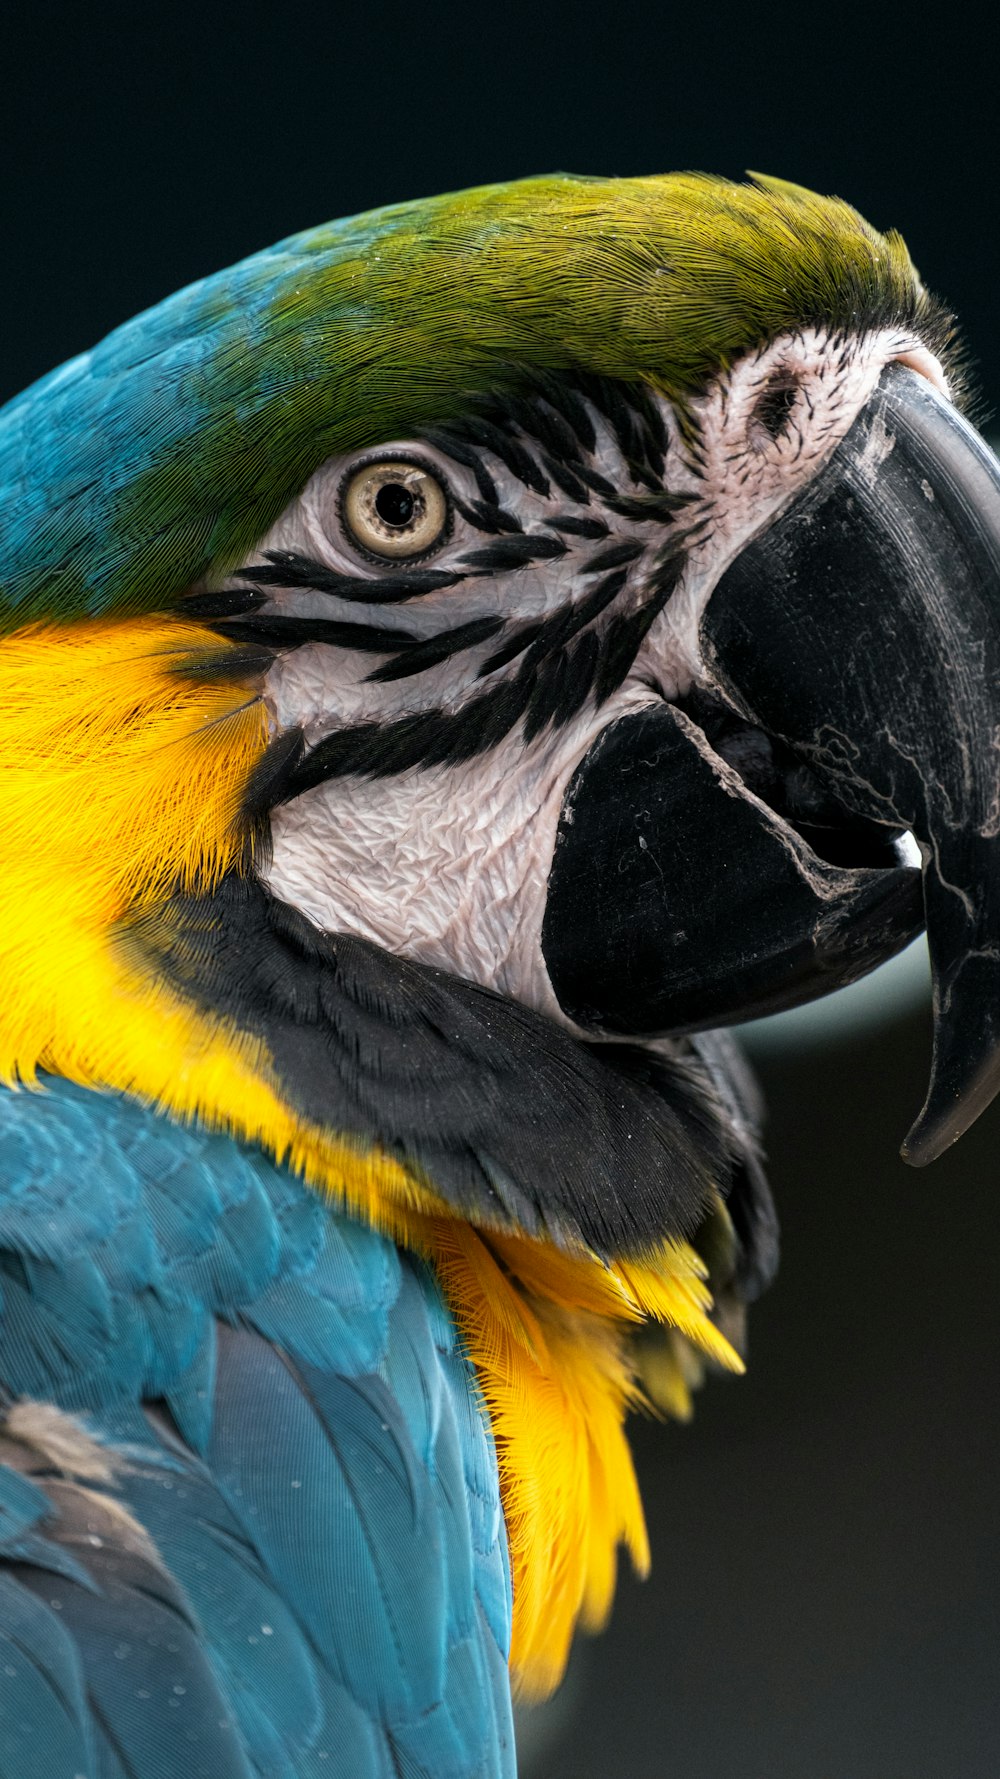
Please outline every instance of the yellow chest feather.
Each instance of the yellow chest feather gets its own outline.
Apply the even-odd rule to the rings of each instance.
[[[629,1357],[628,1329],[650,1316],[675,1328],[718,1362],[739,1370],[739,1360],[713,1324],[702,1263],[686,1243],[667,1243],[643,1261],[607,1265],[586,1251],[568,1253],[524,1236],[472,1228],[389,1156],[302,1120],[284,1100],[262,1041],[185,1003],[169,985],[141,974],[121,938],[122,926],[180,886],[208,888],[246,859],[247,842],[236,821],[247,782],[268,741],[265,712],[254,690],[185,674],[185,664],[218,647],[218,638],[170,617],[23,631],[5,641],[0,662],[0,1080],[30,1087],[40,1071],[132,1095],[171,1114],[259,1144],[316,1188],[432,1262],[477,1371],[496,1439],[514,1582],[513,1673],[523,1692],[540,1697],[561,1677],[575,1624],[598,1627],[611,1607],[618,1544],[623,1541],[640,1571],[649,1563],[644,1521],[622,1422],[641,1395]]]

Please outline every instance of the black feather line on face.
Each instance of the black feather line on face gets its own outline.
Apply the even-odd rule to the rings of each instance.
[[[456,511],[478,530],[491,534],[522,533],[523,527],[518,516],[497,504],[480,501],[465,503],[452,490],[452,503]]]
[[[275,657],[274,650],[261,646],[257,640],[251,640],[241,647],[224,647],[198,654],[186,654],[175,663],[171,671],[188,679],[210,679],[217,682],[229,679],[259,678],[263,676],[273,664]]]
[[[424,430],[421,435],[422,440],[453,461],[471,470],[475,478],[481,501],[489,508],[497,505],[499,497],[495,482],[482,462],[480,454],[454,430],[443,428]]]
[[[209,593],[185,594],[180,607],[186,617],[204,621],[223,620],[249,613],[266,603],[267,593],[261,589],[240,586]]]
[[[563,495],[583,506],[588,505],[590,500],[590,489],[582,478],[565,464],[554,459],[542,458],[547,473],[551,480]]]
[[[612,545],[589,558],[580,570],[581,575],[586,576],[607,571],[632,562],[644,553],[645,544],[632,540]]]
[[[598,583],[586,600],[518,633],[519,646],[506,659],[523,650],[526,656],[515,678],[475,697],[454,713],[435,709],[387,722],[371,722],[339,730],[321,740],[283,779],[279,801],[287,801],[329,779],[341,777],[386,777],[427,765],[457,765],[491,749],[505,739],[522,719],[526,719],[526,740],[535,739],[549,723],[575,716],[591,693],[599,705],[622,683],[648,630],[670,597],[681,571],[682,554],[678,549],[659,567],[651,593],[636,611],[613,619],[603,635],[588,631],[568,661],[563,654],[569,642],[624,590],[629,568],[618,569]]]
[[[512,424],[539,446],[544,454],[558,462],[573,464],[581,461],[583,446],[576,431],[555,408],[545,401],[523,397],[506,400],[502,418],[507,427]]]
[[[470,701],[454,714],[435,709],[387,722],[371,722],[336,731],[316,744],[287,777],[280,801],[287,801],[329,779],[341,777],[388,777],[418,767],[439,764],[456,765],[490,749],[504,739],[526,712],[532,689],[528,682],[518,679]]]
[[[563,513],[543,520],[547,527],[569,535],[597,540],[609,536],[610,529],[606,522],[596,517]]]
[[[583,395],[572,381],[564,380],[543,372],[534,372],[529,386],[534,402],[545,404],[563,419],[571,429],[584,453],[592,453],[596,448],[597,438],[592,418]]]
[[[600,656],[600,643],[596,632],[589,631],[582,635],[567,653],[567,672],[563,680],[559,704],[555,712],[554,721],[558,724],[570,721],[583,707],[595,686]]]
[[[216,625],[228,637],[249,641],[254,640],[270,644],[276,649],[297,647],[310,642],[317,642],[353,651],[380,654],[395,652],[400,655],[421,645],[419,640],[412,632],[322,618],[280,613],[262,613]]]
[[[316,592],[356,603],[369,604],[387,604],[398,603],[458,585],[466,576],[460,572],[414,568],[404,575],[398,573],[368,578],[336,571],[313,559],[293,551],[268,551],[266,562],[249,566],[239,571],[239,578],[257,587]]]
[[[566,554],[568,546],[561,539],[534,533],[504,537],[491,544],[468,552],[462,560],[462,566],[471,573],[482,576],[509,572],[536,561],[556,559]]]
[[[614,500],[618,492],[616,486],[608,478],[589,467],[581,464],[577,472],[579,479],[583,481],[588,489],[598,494],[607,503]]]
[[[529,672],[569,641],[598,617],[625,588],[628,577],[627,569],[621,569],[609,575],[592,589],[588,596],[577,605],[558,611],[539,624],[525,627],[531,634],[519,633],[526,653],[523,671]],[[488,660],[480,671],[482,676],[492,669]]]
[[[463,423],[460,432],[470,443],[488,451],[507,467],[509,471],[527,487],[542,498],[548,498],[550,491],[549,483],[535,459],[522,443],[500,424],[470,415]]]
[[[665,590],[634,613],[615,617],[610,624],[595,679],[595,701],[599,707],[619,688],[626,678],[638,651],[653,622],[669,596],[669,590]]]
[[[626,384],[596,376],[579,375],[571,382],[537,373],[527,377],[521,394],[479,399],[466,419],[422,434],[425,441],[475,474],[481,498],[487,507],[497,504],[496,488],[478,454],[489,450],[526,488],[547,497],[551,484],[580,505],[588,505],[591,491],[607,497],[617,492],[613,484],[584,460],[596,450],[597,440],[591,409],[602,416],[633,478],[654,493],[661,488],[669,442],[663,417],[651,391],[642,383]]]
[[[689,506],[697,502],[700,497],[692,493],[672,492],[660,488],[657,492],[634,496],[616,494],[608,497],[605,502],[606,506],[620,517],[641,522],[654,521],[663,524],[670,524]]]
[[[473,647],[491,638],[504,628],[504,619],[495,616],[471,620],[467,623],[418,643],[366,676],[368,682],[388,682],[415,675],[442,663],[460,651]]]
[[[507,665],[544,634],[546,627],[553,620],[537,620],[526,624],[514,631],[495,653],[488,658],[479,669],[478,677],[483,678]]]
[[[582,506],[595,491],[624,517],[670,522],[689,497],[666,494],[657,481],[650,494],[621,496],[611,482],[584,462],[581,453],[594,451],[597,439],[587,402],[599,411],[611,429],[633,476],[646,483],[662,474],[667,439],[662,417],[648,390],[596,377],[581,378],[579,390],[543,375],[531,380],[525,393],[500,402],[483,400],[461,425],[425,431],[423,440],[474,473],[480,498],[472,504],[455,499],[462,517],[496,541],[468,553],[458,571],[415,566],[370,576],[336,570],[295,550],[268,551],[265,561],[240,570],[239,585],[217,592],[186,595],[181,606],[187,615],[216,623],[233,637],[288,647],[312,640],[368,652],[393,651],[417,640],[408,634],[290,614],[257,614],[270,589],[316,593],[349,602],[373,605],[402,603],[457,586],[469,577],[499,573],[566,553],[562,538],[525,533],[519,517],[504,507],[480,453],[490,451],[530,490],[547,498],[551,479]],[[572,536],[601,538],[610,532],[604,519],[563,513],[545,521],[547,529]],[[523,441],[510,430],[519,427],[544,458],[546,475]],[[620,545],[622,562],[639,546]],[[596,560],[584,573],[613,565]]]
[[[574,389],[553,379],[535,378],[522,395],[478,404],[462,423],[425,432],[424,441],[474,474],[480,499],[455,506],[490,542],[467,552],[456,569],[393,566],[380,576],[335,570],[296,551],[276,551],[240,572],[241,586],[188,598],[184,609],[212,621],[228,639],[279,649],[315,642],[389,657],[366,678],[372,683],[388,683],[416,676],[501,633],[505,621],[498,615],[474,619],[432,636],[327,617],[261,610],[270,590],[304,591],[356,604],[400,604],[458,586],[469,579],[510,573],[567,555],[570,539],[609,539],[608,521],[591,513],[560,512],[545,520],[545,532],[525,532],[518,516],[504,508],[481,453],[490,452],[531,491],[548,497],[551,480],[584,506],[594,491],[624,518],[672,524],[691,499],[654,486],[654,491],[625,496],[583,459],[596,449],[595,410],[611,432],[634,480],[647,484],[663,471],[668,436],[657,404],[646,389],[590,377]],[[274,771],[263,772],[251,799],[254,809],[288,800],[332,777],[391,776],[420,766],[461,763],[497,745],[523,720],[526,742],[577,714],[591,695],[600,704],[623,682],[646,633],[677,583],[681,545],[693,535],[689,527],[660,558],[653,585],[636,609],[612,619],[603,635],[585,633],[625,589],[631,566],[646,548],[634,539],[611,542],[582,565],[581,575],[601,577],[584,599],[516,629],[478,670],[481,679],[523,657],[514,678],[471,698],[458,711],[428,710],[389,720],[373,720],[333,732],[305,754],[300,739]]]
[[[667,437],[661,415],[647,388],[640,383],[624,386],[611,379],[591,377],[581,380],[582,392],[607,421],[624,459],[644,476],[654,477],[658,483],[662,477],[667,446]]]
[[[301,728],[292,728],[274,737],[255,766],[244,794],[242,811],[249,830],[258,834],[267,827],[265,818],[270,810],[288,799],[288,787],[305,753],[305,738]]]
[[[530,744],[555,720],[562,706],[567,687],[569,665],[567,654],[560,650],[543,661],[536,672],[524,724],[524,740]]]

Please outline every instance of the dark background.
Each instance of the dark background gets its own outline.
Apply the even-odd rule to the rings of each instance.
[[[958,6],[921,14],[905,7],[545,6],[377,4],[265,6],[131,0],[132,4],[4,9],[0,145],[5,215],[0,305],[0,396],[5,396],[170,290],[300,227],[384,202],[554,168],[621,175],[691,166],[738,176],[749,165],[849,198],[878,226],[900,226],[927,280],[961,313],[987,404],[1000,406],[995,34]],[[635,1438],[655,1548],[653,1581],[622,1586],[611,1633],[583,1649],[551,1724],[556,1744],[531,1756],[531,1772],[552,1779],[689,1779],[997,1779],[1000,1769],[997,1596],[997,1114],[926,1174],[908,1174],[894,1152],[921,1095],[928,1043],[925,1019],[911,1017],[821,1050],[772,1052],[765,1061],[772,1171],[787,1231],[782,1277],[753,1317],[750,1377],[708,1388],[690,1429],[638,1425]]]

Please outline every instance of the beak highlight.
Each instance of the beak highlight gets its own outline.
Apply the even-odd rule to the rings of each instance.
[[[902,1151],[915,1166],[931,1161],[963,1133],[1000,1088],[1000,465],[973,429],[924,378],[894,364],[823,470],[766,533],[751,542],[722,577],[702,620],[702,645],[708,684],[736,713],[781,740],[852,815],[916,835],[922,853],[924,906],[934,982],[934,1047],[928,1096]]]

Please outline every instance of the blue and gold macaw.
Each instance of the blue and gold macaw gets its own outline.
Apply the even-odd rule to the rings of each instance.
[[[759,1159],[757,1096],[723,1027],[852,981],[928,927],[936,984],[933,1078],[907,1153],[926,1162],[963,1130],[999,1082],[1000,468],[964,418],[952,320],[925,291],[898,236],[878,234],[847,206],[783,183],[680,176],[637,180],[536,179],[388,209],[302,234],[172,298],[29,390],[1,413],[0,714],[0,1779],[390,1779],[512,1775],[511,1682],[538,1697],[559,1681],[573,1632],[607,1616],[620,1543],[642,1571],[649,1555],[623,1421],[641,1403],[684,1415],[704,1363],[738,1370],[743,1309],[774,1271],[775,1222]]]

